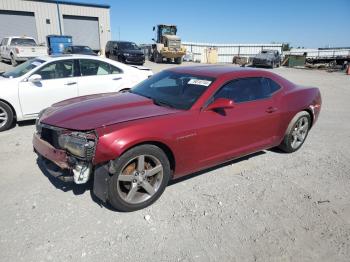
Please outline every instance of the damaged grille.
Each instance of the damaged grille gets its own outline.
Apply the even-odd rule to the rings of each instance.
[[[41,139],[42,139],[52,145],[53,147],[58,148],[59,148],[58,140],[59,132],[56,130],[46,127],[42,126],[41,129],[41,134],[40,132]]]

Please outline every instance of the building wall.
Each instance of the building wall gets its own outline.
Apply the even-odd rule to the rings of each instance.
[[[36,23],[39,43],[46,43],[46,36],[52,34],[60,34],[58,18],[57,6],[55,2],[51,3],[35,1],[19,0],[0,0],[0,10],[21,11],[34,12]],[[84,6],[60,4],[60,15],[62,31],[64,35],[63,15],[87,16],[90,17],[98,17],[99,23],[99,32],[101,49],[104,49],[107,42],[111,38],[110,19],[110,11],[108,8],[104,8]],[[46,24],[46,19],[50,19],[50,24]],[[0,26],[6,26],[5,24]]]
[[[198,60],[200,61],[206,49],[211,48],[216,48],[218,52],[218,63],[232,63],[233,58],[234,56],[247,57],[252,57],[259,53],[263,50],[276,50],[282,53],[282,44],[228,44],[206,43],[182,42],[182,44],[186,49],[187,53],[192,53],[194,61]]]

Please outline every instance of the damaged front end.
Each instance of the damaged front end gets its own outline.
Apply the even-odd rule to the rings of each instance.
[[[77,184],[84,184],[89,180],[92,172],[92,163],[97,142],[97,134],[93,131],[83,132],[73,131],[44,124],[38,121],[36,125],[37,131],[33,137],[33,145],[36,153],[43,158],[47,171],[52,175],[66,182],[69,181],[73,181]],[[67,172],[69,174],[61,175],[57,171],[57,166]]]

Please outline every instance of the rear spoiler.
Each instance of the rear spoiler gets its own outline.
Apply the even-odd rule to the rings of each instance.
[[[136,68],[140,70],[151,71],[151,69],[146,67],[134,65],[128,65],[135,68]]]

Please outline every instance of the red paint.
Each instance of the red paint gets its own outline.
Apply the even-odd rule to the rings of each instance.
[[[223,66],[196,66],[194,67],[180,67],[172,69],[173,71],[215,77],[215,81],[190,109],[186,111],[171,109],[155,105],[149,99],[129,93],[92,96],[73,99],[57,104],[42,117],[42,123],[75,130],[96,130],[99,137],[93,164],[99,164],[116,158],[135,145],[142,143],[160,143],[169,148],[175,159],[174,178],[241,156],[278,145],[282,140],[288,125],[295,114],[303,110],[308,110],[313,116],[313,125],[317,119],[322,105],[319,89],[300,87],[273,73],[261,70],[236,68]],[[282,88],[270,98],[266,99],[242,103],[223,101],[216,102],[222,104],[224,114],[205,107],[206,103],[211,96],[226,82],[241,77],[265,77],[270,78],[277,82]]]

